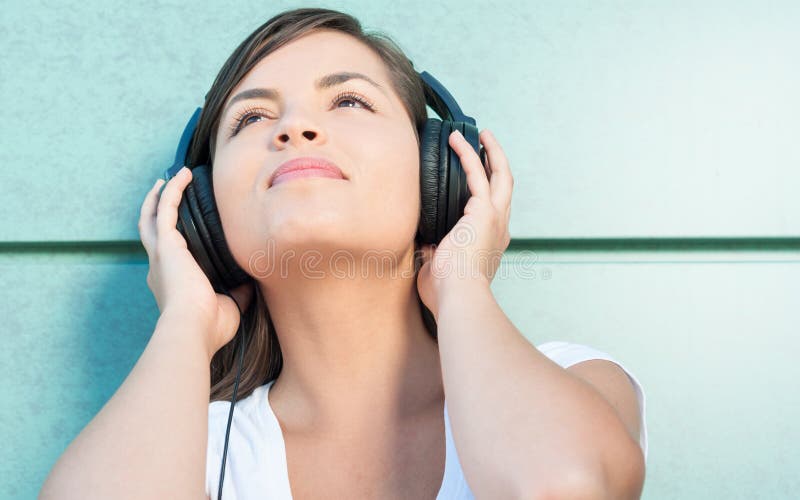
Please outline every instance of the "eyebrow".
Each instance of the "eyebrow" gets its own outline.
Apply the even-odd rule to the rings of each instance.
[[[320,77],[316,82],[315,86],[319,91],[328,88],[338,85],[352,79],[360,79],[366,81],[376,87],[388,97],[384,88],[368,76],[364,74],[356,72],[337,72]],[[240,101],[252,99],[263,99],[280,100],[281,94],[277,89],[271,88],[251,88],[234,95],[225,108],[221,116],[225,116],[231,107],[236,103]]]

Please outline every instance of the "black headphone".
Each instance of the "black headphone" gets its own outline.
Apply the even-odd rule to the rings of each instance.
[[[464,171],[457,154],[449,146],[448,139],[452,130],[459,130],[480,157],[485,166],[485,152],[479,141],[479,132],[473,118],[465,115],[450,93],[427,71],[419,74],[423,82],[426,103],[443,119],[428,118],[420,135],[420,176],[421,212],[417,235],[422,244],[438,243],[454,226],[463,214],[463,210],[470,196]],[[235,288],[252,279],[234,260],[226,242],[213,194],[211,167],[207,165],[192,166],[192,180],[186,187],[179,205],[177,228],[185,238],[188,248],[218,293]],[[187,154],[202,108],[197,108],[184,129],[173,165],[164,172],[165,180],[169,180],[186,164]]]
[[[457,223],[471,194],[468,189],[465,172],[457,154],[449,145],[449,134],[455,130],[459,130],[479,156],[482,164],[486,165],[485,152],[479,141],[479,133],[474,119],[464,114],[452,95],[427,71],[418,74],[422,80],[426,104],[432,108],[441,119],[428,118],[420,135],[420,177],[421,213],[416,237],[423,244],[438,244]],[[211,167],[207,165],[192,166],[192,181],[185,187],[178,209],[177,229],[186,240],[188,248],[208,278],[215,291],[230,296],[228,291],[253,279],[235,261],[227,245],[213,194]],[[189,146],[194,137],[202,108],[198,107],[188,122],[182,134],[172,166],[163,173],[168,182],[186,163]],[[242,332],[239,354],[239,361],[228,419],[221,466],[218,496],[221,500],[228,442],[246,341]],[[427,308],[423,306],[423,317],[428,328],[435,328],[435,320]],[[243,332],[243,314],[240,309],[239,331]]]

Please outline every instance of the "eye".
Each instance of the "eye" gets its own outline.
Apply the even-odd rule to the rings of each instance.
[[[255,107],[253,108],[246,108],[236,114],[232,121],[232,125],[229,129],[229,137],[233,137],[235,135],[243,128],[252,123],[254,123],[261,120],[251,120],[254,118],[264,118],[269,119],[268,110],[261,108]]]
[[[355,92],[351,91],[344,91],[336,95],[332,101],[330,105],[337,105],[343,102],[353,102],[361,104],[364,108],[374,112],[374,106],[368,99],[361,95]],[[348,107],[355,107],[353,106],[345,106]]]

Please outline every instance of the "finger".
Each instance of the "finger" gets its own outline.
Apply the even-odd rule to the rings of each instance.
[[[491,131],[484,129],[479,135],[481,142],[484,146],[486,151],[488,163],[491,171],[490,184],[492,201],[493,205],[499,209],[509,207],[510,205],[513,188],[513,179],[506,155]]]
[[[140,209],[140,215],[138,227],[142,243],[146,251],[150,256],[150,250],[153,246],[156,240],[155,211],[159,195],[159,188],[165,181],[162,179],[158,179],[153,186],[147,193]]]
[[[449,144],[456,152],[465,171],[469,190],[471,194],[480,198],[490,201],[490,186],[483,167],[477,154],[472,147],[458,130],[454,130],[449,137]]]
[[[177,211],[183,191],[191,180],[191,171],[184,166],[173,178],[168,181],[161,193],[160,201],[158,202],[156,218],[157,230],[159,236],[168,232],[176,228],[177,220],[178,216]]]

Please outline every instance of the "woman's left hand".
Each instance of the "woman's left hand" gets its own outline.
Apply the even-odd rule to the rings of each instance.
[[[485,128],[479,135],[480,142],[485,148],[488,166],[484,168],[478,155],[460,132],[453,132],[449,137],[449,144],[458,155],[465,171],[470,197],[464,208],[464,214],[438,245],[428,244],[421,247],[423,262],[417,277],[417,286],[420,297],[428,309],[438,318],[438,306],[442,296],[459,287],[476,285],[488,287],[497,271],[503,254],[510,242],[508,227],[513,181],[506,156],[492,133]]]

